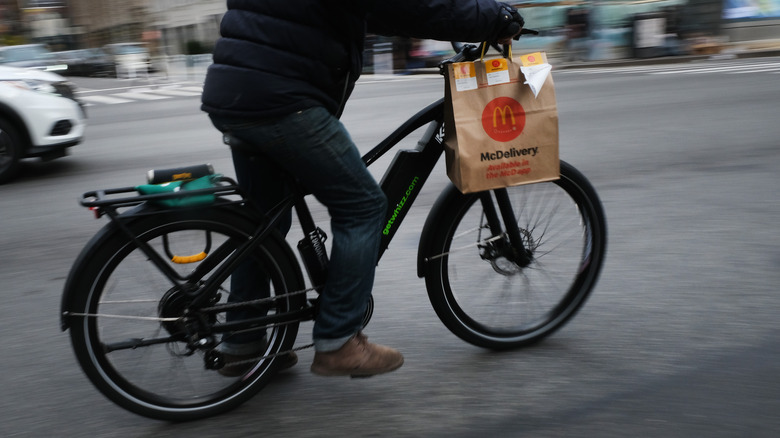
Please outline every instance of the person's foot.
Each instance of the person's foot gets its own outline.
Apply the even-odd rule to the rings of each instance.
[[[256,365],[257,361],[243,363],[241,364],[231,365],[232,362],[239,362],[252,359],[258,357],[258,354],[244,355],[234,355],[223,353],[223,357],[225,361],[226,365],[222,368],[218,370],[219,374],[226,377],[238,377],[243,375]],[[292,351],[286,354],[278,356],[275,365],[278,372],[293,367],[298,361],[298,357],[296,353]]]
[[[392,348],[368,342],[367,337],[359,332],[338,350],[331,352],[316,352],[311,367],[311,372],[323,376],[341,376],[364,377],[390,372],[402,366],[404,359],[400,352]]]

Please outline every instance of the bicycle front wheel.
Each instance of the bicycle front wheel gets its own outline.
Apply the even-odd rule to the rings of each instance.
[[[225,303],[231,292],[231,277],[222,283],[217,293],[200,306],[192,306],[192,291],[183,286],[194,272],[208,271],[196,284],[202,284],[220,262],[251,236],[255,226],[251,221],[227,209],[211,208],[201,210],[161,213],[139,218],[127,224],[137,239],[132,239],[120,231],[109,232],[106,239],[98,239],[85,250],[74,269],[77,276],[71,289],[70,319],[71,339],[79,363],[93,384],[112,401],[137,414],[170,421],[193,420],[227,411],[249,399],[273,378],[276,360],[272,354],[293,348],[299,322],[290,320],[254,332],[260,340],[265,332],[265,349],[256,353],[258,357],[266,356],[237,377],[227,377],[209,364],[220,358],[217,346],[224,336],[210,331],[214,326],[226,322],[225,311],[208,311]],[[305,295],[286,295],[304,289],[300,269],[292,252],[278,233],[273,233],[249,256],[257,271],[263,273],[269,284],[271,302],[260,305],[263,313],[272,316],[299,309],[305,305]],[[180,280],[174,281],[149,260],[148,254],[140,249],[139,244],[145,244],[160,256]],[[211,263],[210,269],[197,269],[204,263]]]
[[[583,175],[565,162],[561,162],[561,178],[557,181],[509,187],[507,191],[520,236],[530,260],[526,266],[509,257],[509,240],[504,230],[491,230],[484,211],[486,198],[476,194],[463,195],[453,187],[439,199],[425,228],[432,234],[431,245],[425,258],[424,272],[429,298],[438,316],[451,332],[467,342],[490,349],[504,349],[530,345],[546,337],[565,324],[583,304],[596,283],[606,252],[606,220],[601,204],[594,189]]]

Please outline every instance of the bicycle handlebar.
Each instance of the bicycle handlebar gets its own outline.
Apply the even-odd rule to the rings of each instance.
[[[480,58],[482,55],[482,50],[485,43],[480,43],[479,45],[469,44],[464,44],[457,42],[452,42],[452,46],[457,51],[456,55],[441,62],[439,66],[441,70],[446,65],[450,63],[469,61],[473,61]],[[523,28],[515,39],[519,39],[520,36],[527,35],[538,35],[540,31],[532,29]],[[495,43],[491,43],[491,46],[500,52],[506,54],[506,45],[503,50]]]

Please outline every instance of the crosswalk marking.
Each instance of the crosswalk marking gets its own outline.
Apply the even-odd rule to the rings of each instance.
[[[88,96],[80,96],[79,100],[86,102],[88,104],[98,103],[101,104],[116,104],[123,103],[132,102],[132,100],[115,97],[107,95],[90,95]]]
[[[186,97],[197,96],[201,95],[201,92],[192,91],[188,91],[180,89],[161,88],[154,90],[154,93],[172,96]]]
[[[203,90],[203,86],[182,86],[184,87],[180,87],[177,89],[194,92],[198,94],[202,94]]]
[[[80,89],[78,93],[78,99],[88,106],[101,105],[110,105],[142,101],[153,101],[181,97],[196,97],[201,95],[203,91],[202,85],[180,85],[176,84],[166,86],[128,87],[121,87],[101,90],[95,89]]]
[[[167,99],[171,96],[164,96],[150,93],[146,91],[129,91],[122,93],[115,94],[112,96],[118,96],[121,98],[126,98],[140,100],[154,100]]]

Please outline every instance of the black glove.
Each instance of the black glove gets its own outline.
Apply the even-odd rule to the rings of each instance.
[[[497,40],[514,36],[515,40],[519,39],[519,33],[524,24],[524,20],[516,9],[506,4],[502,4],[500,16],[500,20],[499,31],[497,35]]]

